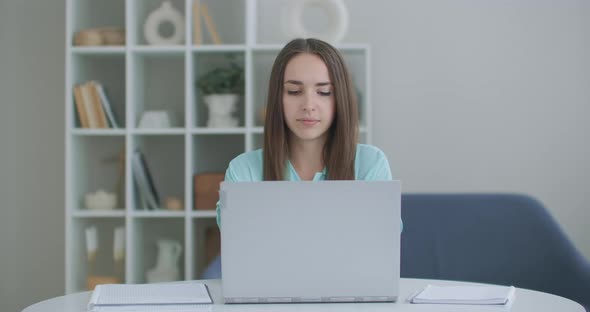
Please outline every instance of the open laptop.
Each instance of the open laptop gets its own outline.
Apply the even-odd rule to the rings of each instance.
[[[400,270],[400,219],[401,185],[399,181],[334,181],[308,182],[223,182],[220,191],[221,227],[222,283],[223,296],[226,303],[330,302],[373,302],[397,300]]]

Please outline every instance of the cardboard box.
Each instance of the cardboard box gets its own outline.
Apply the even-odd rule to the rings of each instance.
[[[195,210],[211,210],[216,209],[216,205],[219,198],[219,194],[220,184],[224,179],[224,173],[204,173],[202,174],[198,174],[194,176],[194,198]]]

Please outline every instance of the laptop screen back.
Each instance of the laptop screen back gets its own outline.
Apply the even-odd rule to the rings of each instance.
[[[332,302],[393,301],[397,300],[399,278],[400,220],[401,185],[399,181],[343,181],[297,182],[278,181],[274,182],[223,182],[221,188],[221,225],[222,277],[223,293],[226,303],[257,302]]]

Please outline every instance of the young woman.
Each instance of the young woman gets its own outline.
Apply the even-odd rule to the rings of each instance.
[[[387,158],[381,150],[376,147],[358,143],[358,115],[357,100],[349,71],[340,52],[328,43],[315,39],[296,39],[289,42],[279,53],[272,67],[267,100],[263,148],[242,154],[231,161],[225,175],[225,181],[239,182],[245,181],[282,180],[297,181],[348,180],[391,180],[392,176]],[[220,226],[219,211],[217,207],[217,221]]]
[[[391,180],[392,176],[387,158],[381,150],[376,147],[358,143],[358,114],[357,101],[349,72],[340,53],[328,43],[315,39],[294,39],[281,50],[272,67],[267,101],[263,148],[242,154],[231,161],[225,175],[225,181],[239,182],[245,181],[282,180],[297,181],[348,180]],[[202,274],[201,279],[221,278],[221,261],[218,255]],[[219,204],[217,210],[217,222],[221,229]]]

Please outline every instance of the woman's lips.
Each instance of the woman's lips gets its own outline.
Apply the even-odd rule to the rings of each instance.
[[[296,120],[304,125],[308,126],[312,126],[320,122],[320,120],[314,119],[302,118],[304,119],[298,119]]]

